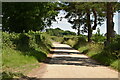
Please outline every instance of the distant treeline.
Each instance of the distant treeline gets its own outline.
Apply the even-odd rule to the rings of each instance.
[[[54,28],[56,29],[49,28],[51,29],[46,29],[46,31],[49,35],[54,36],[58,36],[71,35],[77,35],[75,34],[77,33],[73,32],[66,30],[66,31],[59,29],[61,28]]]

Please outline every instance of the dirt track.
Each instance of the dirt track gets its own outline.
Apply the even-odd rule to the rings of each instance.
[[[50,57],[48,59],[40,68],[35,69],[29,74],[28,75],[29,77],[44,78],[118,78],[118,72],[109,68],[105,66],[103,66],[93,60],[92,60],[86,56],[82,54],[79,53],[79,51],[72,49],[69,45],[56,43],[53,43],[54,47],[55,48],[51,49],[51,52],[55,53]]]

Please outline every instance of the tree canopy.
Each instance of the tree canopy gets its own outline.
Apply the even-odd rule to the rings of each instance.
[[[3,31],[14,32],[28,32],[30,30],[36,31],[37,30],[42,30],[46,27],[51,25],[52,23],[52,21],[56,21],[55,18],[56,15],[57,17],[58,12],[56,11],[55,10],[57,6],[57,4],[52,2],[31,2],[33,3],[27,2],[28,3],[22,2],[18,3],[16,2],[12,2],[8,3],[6,2],[4,3],[3,1],[3,14],[2,12],[3,16]]]
[[[90,3],[84,2],[65,2],[63,7],[62,5],[62,7],[67,13],[68,14],[64,17],[68,19],[68,22],[72,24],[74,26],[70,26],[74,29],[77,29],[78,30],[78,34],[79,36],[80,32],[87,32],[88,34],[88,42],[91,42],[92,32],[92,31],[97,29],[96,28],[99,24],[100,26],[104,23],[101,23],[107,19],[107,34],[108,32],[107,37],[107,41],[109,41],[111,36],[112,36],[112,34],[114,31],[114,25],[113,18],[114,14],[113,13],[119,10],[119,8],[120,4],[116,2],[88,2]]]
[[[57,3],[59,2],[31,2],[33,3],[27,2],[28,3],[20,2],[21,3],[14,2],[6,3],[8,2],[3,3],[3,9],[2,7],[3,14],[2,12],[3,18],[3,31],[14,32],[18,32],[16,33],[23,32],[27,32],[30,30],[36,31],[38,30],[42,30],[46,28],[44,27],[48,27],[51,26],[52,22],[52,21],[56,21],[55,17],[58,15],[60,9],[61,10],[65,10],[67,13],[68,14],[64,17],[69,20],[67,21],[73,25],[71,27],[78,30],[78,35],[82,32],[87,32],[88,34],[88,42],[91,42],[92,32],[94,30],[96,30],[97,25],[99,25],[101,26],[103,21],[106,19],[108,20],[106,22],[107,26],[107,41],[111,42],[110,41],[110,37],[111,39],[114,31],[114,24],[113,20],[114,12],[120,10],[120,4],[116,2],[95,2],[63,2]]]

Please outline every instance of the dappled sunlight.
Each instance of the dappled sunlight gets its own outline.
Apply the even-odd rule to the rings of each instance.
[[[0,23],[0,33],[2,36],[0,34],[0,46],[2,50],[2,59],[3,61],[1,65],[3,68],[3,70],[0,70],[2,73],[3,80],[47,80],[47,78],[53,80],[60,80],[65,78],[69,80],[78,79],[87,80],[87,78],[91,78],[91,80],[99,80],[96,78],[100,78],[104,80],[116,80],[120,71],[119,65],[120,59],[119,61],[120,55],[120,34],[118,34],[116,26],[118,20],[116,20],[119,14],[120,10],[120,2],[108,2],[104,1],[99,3],[93,2],[73,2],[51,1],[49,2],[23,2],[19,3],[15,2],[14,3],[10,2],[6,2],[2,3],[2,12],[0,15],[0,19],[2,19],[2,23]]]
[[[95,62],[95,61],[92,60],[88,58],[76,57],[54,57],[52,58],[48,58],[46,62],[44,63],[51,64],[56,64],[65,65],[69,65],[82,66],[89,66],[87,67],[91,66],[89,67],[95,67],[100,66],[100,64]]]
[[[45,62],[45,63],[49,64],[53,64],[68,65],[83,66],[88,66],[95,67],[100,66],[100,64],[92,60],[86,56],[82,54],[78,51],[65,44],[53,43],[54,48],[53,46],[52,48],[54,49],[51,49],[52,54],[53,53],[52,57],[48,57],[46,61]]]

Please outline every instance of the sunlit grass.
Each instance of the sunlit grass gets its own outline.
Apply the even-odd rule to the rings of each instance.
[[[10,34],[3,32],[3,37],[4,43],[3,41],[2,57],[2,65],[3,69],[2,73],[6,74],[3,76],[6,77],[12,77],[16,75],[17,73],[26,74],[34,68],[39,67],[40,65],[39,63],[47,58],[47,54],[49,53],[49,49],[51,45],[51,43],[48,38],[46,34],[38,33],[34,32],[24,33],[12,33]],[[9,73],[12,74],[14,75],[9,75]]]
[[[80,52],[81,53],[86,55],[90,57],[95,60],[104,65],[109,66],[119,71],[120,71],[119,64],[117,63],[120,63],[120,59],[119,61],[115,56],[109,55],[110,53],[105,49],[104,48],[104,44],[102,43],[87,43],[86,41],[86,43],[83,41],[81,41],[85,39],[80,38],[82,39],[78,41],[77,39],[71,39],[73,40],[70,39],[65,42],[76,49],[78,49]],[[109,51],[109,48],[108,49]]]
[[[26,53],[19,51],[18,51],[8,47],[7,47],[3,49],[3,56],[2,54],[3,58],[2,56],[3,60],[1,61],[3,61],[2,65],[3,63],[3,71],[5,69],[12,68],[12,69],[20,67],[27,64],[33,64],[38,63],[38,62],[34,56],[30,56],[26,55],[27,56],[21,54],[25,54]],[[28,67],[30,67],[29,65]]]
[[[120,60],[119,59],[114,61],[111,63],[111,66],[119,71],[120,71]]]

